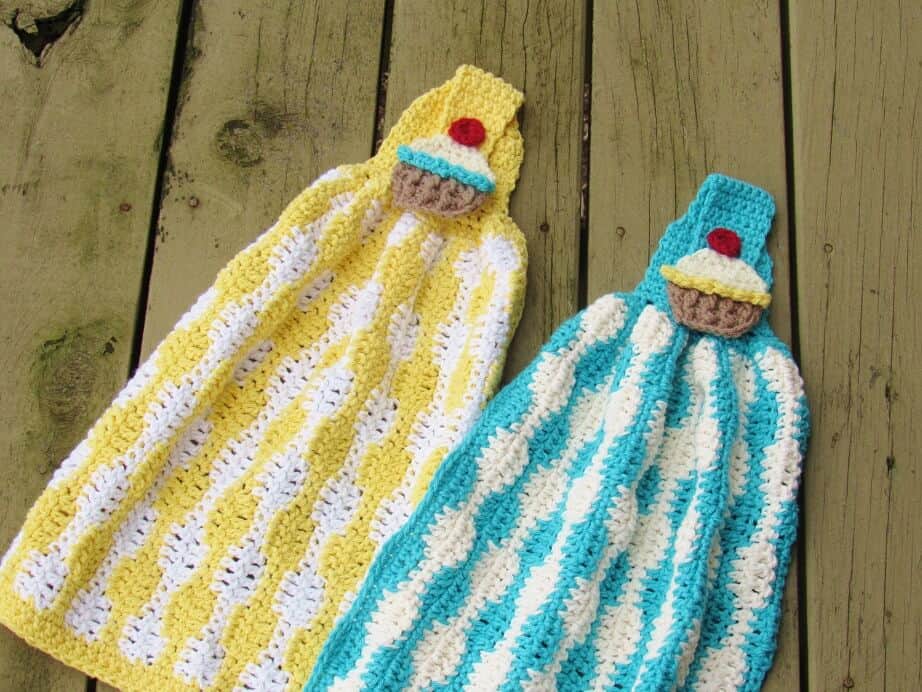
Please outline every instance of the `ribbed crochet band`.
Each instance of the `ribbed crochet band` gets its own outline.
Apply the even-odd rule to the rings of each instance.
[[[476,67],[466,65],[458,68],[454,77],[446,86],[450,85],[441,125],[442,129],[447,129],[451,122],[477,112],[486,130],[486,137],[480,148],[489,156],[492,151],[497,139],[514,118],[523,101],[523,94],[503,80]]]
[[[685,215],[669,224],[638,291],[662,307],[666,307],[665,282],[660,271],[662,266],[675,264],[680,258],[706,246],[707,234],[717,228],[731,228],[741,241],[741,250],[739,259],[754,269],[770,290],[772,283],[772,261],[765,248],[775,211],[774,201],[766,191],[742,181],[719,174],[711,174],[705,180]]]

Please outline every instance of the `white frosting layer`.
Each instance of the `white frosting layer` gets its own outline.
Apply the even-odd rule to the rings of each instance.
[[[495,177],[482,153],[476,148],[463,145],[456,142],[447,135],[439,134],[431,137],[415,139],[409,146],[413,149],[432,156],[444,159],[451,163],[483,176],[495,184]]]
[[[739,290],[760,293],[768,293],[768,288],[765,282],[750,265],[738,258],[729,257],[721,254],[710,248],[704,248],[681,258],[674,267],[679,271],[691,277],[715,280],[728,287]]]

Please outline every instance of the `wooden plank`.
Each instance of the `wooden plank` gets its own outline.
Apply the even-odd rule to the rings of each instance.
[[[806,627],[810,689],[922,690],[922,528],[918,503],[922,493],[922,427],[914,417],[922,400],[922,380],[918,359],[922,346],[922,330],[917,301],[922,292],[922,245],[915,207],[922,199],[922,134],[917,123],[922,79],[922,5],[891,2],[791,3],[791,51],[797,272],[801,352],[813,411],[813,429],[806,481]]]
[[[0,545],[5,549],[61,459],[78,442],[124,380],[128,372],[160,147],[160,130],[165,112],[180,2],[101,3],[61,0],[31,3],[2,1],[0,5],[0,115],[3,125],[0,164],[0,296],[0,367],[5,379],[0,400],[0,508]],[[87,678],[24,644],[4,629],[0,635],[0,676],[4,690],[84,690]]]
[[[585,9],[583,1],[514,0],[504,3],[485,3],[461,0],[432,3],[425,0],[396,0],[393,19],[385,121],[388,129],[417,95],[451,77],[459,64],[470,63],[496,74],[525,92],[525,104],[520,114],[526,153],[518,184],[511,201],[511,215],[526,235],[529,258],[526,306],[507,361],[506,374],[514,374],[528,363],[553,329],[576,310],[578,281],[581,127]],[[435,31],[420,31],[420,27],[434,27]]]
[[[790,289],[780,28],[778,6],[768,1],[742,5],[728,0],[708,0],[698,3],[595,3],[593,21],[591,132],[587,285],[590,300],[612,290],[632,290],[639,281],[667,224],[683,213],[708,172],[722,172],[754,183],[772,193],[779,208],[769,246],[775,262],[771,323],[780,337],[790,343]],[[786,593],[778,656],[764,689],[789,690],[799,687],[796,566],[792,566]]]
[[[349,4],[331,0],[307,3],[298,1],[253,3],[242,0],[204,0],[196,3],[188,61],[185,70],[159,222],[143,341],[143,353],[148,355],[197,296],[213,282],[219,268],[277,218],[283,207],[319,174],[339,164],[366,160],[372,152],[381,36],[384,14],[384,0]]]
[[[381,33],[384,14],[384,1],[343,4],[337,1],[252,3],[244,0],[203,0],[196,5],[164,187],[144,329],[142,355],[147,356],[199,294],[210,285],[221,267],[275,219],[288,202],[320,173],[338,164],[365,160],[372,151]],[[112,692],[112,687],[98,682],[97,692]]]

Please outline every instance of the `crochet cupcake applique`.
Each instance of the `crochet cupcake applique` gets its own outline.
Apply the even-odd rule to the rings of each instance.
[[[447,133],[414,140],[408,145],[400,145],[397,150],[398,161],[392,173],[392,192],[395,203],[405,209],[425,211],[441,216],[452,217],[472,212],[483,204],[487,196],[496,189],[496,179],[484,155],[478,148],[486,139],[486,131],[480,119],[465,117],[452,121]]]
[[[749,264],[739,258],[741,243],[738,233],[726,228],[716,228],[707,235],[708,247],[684,256],[674,265],[663,265],[659,271],[667,281],[667,294],[674,316],[678,322],[693,329],[721,336],[737,337],[749,331],[759,321],[764,309],[772,302],[767,284]]]

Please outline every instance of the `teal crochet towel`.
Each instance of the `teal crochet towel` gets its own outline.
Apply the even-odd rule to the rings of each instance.
[[[360,689],[583,690],[758,689],[772,661],[790,549],[796,534],[797,490],[808,429],[808,412],[798,368],[766,321],[772,265],[764,243],[775,211],[771,197],[761,189],[714,174],[706,180],[685,216],[669,225],[644,280],[633,293],[607,295],[561,326],[532,363],[494,399],[462,444],[446,458],[412,519],[383,547],[352,606],[326,644],[305,690]]]

